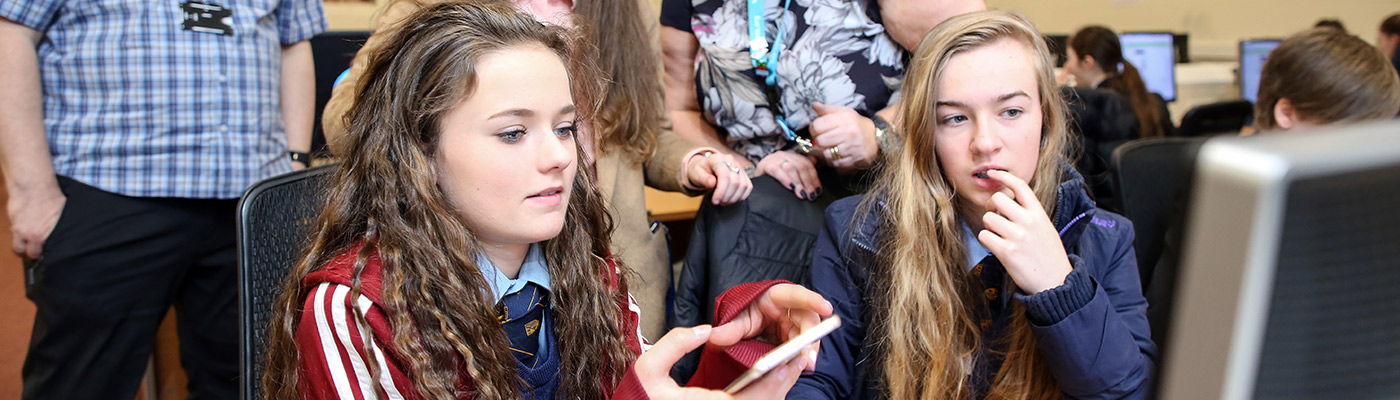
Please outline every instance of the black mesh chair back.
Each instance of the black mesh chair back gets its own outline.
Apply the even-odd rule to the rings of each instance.
[[[1123,215],[1133,222],[1136,237],[1134,244],[1143,286],[1147,287],[1163,249],[1166,232],[1173,219],[1184,209],[1194,168],[1194,161],[1204,138],[1150,138],[1131,141],[1115,149],[1112,157],[1119,188]]]
[[[280,294],[288,274],[311,237],[316,217],[321,210],[325,191],[335,166],[323,165],[266,179],[250,187],[239,201],[237,230],[240,327],[240,387],[241,399],[261,399],[261,379],[265,370],[267,332],[273,306]]]
[[[1176,131],[1176,136],[1185,137],[1199,137],[1222,133],[1237,134],[1246,124],[1252,120],[1253,112],[1253,105],[1245,100],[1230,100],[1197,106],[1191,109],[1184,115],[1179,126]]]

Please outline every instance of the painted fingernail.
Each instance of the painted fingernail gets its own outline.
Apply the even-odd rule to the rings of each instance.
[[[808,197],[807,191],[803,190],[799,192],[802,198],[807,199]]]
[[[795,184],[790,183],[789,186],[790,190],[795,190]]]

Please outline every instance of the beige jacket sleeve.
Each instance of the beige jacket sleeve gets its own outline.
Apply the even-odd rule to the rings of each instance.
[[[345,117],[350,109],[359,90],[359,77],[368,66],[369,57],[382,47],[387,37],[382,31],[405,18],[421,7],[415,0],[398,0],[387,4],[371,28],[373,32],[353,59],[347,75],[342,84],[333,88],[331,97],[325,106],[321,122],[327,145],[334,156],[343,156],[345,151],[341,142],[347,133]]]
[[[685,184],[688,179],[683,168],[685,164],[685,157],[703,146],[688,141],[675,134],[668,119],[664,123],[662,129],[658,134],[656,150],[644,164],[646,185],[660,190],[685,193],[689,195],[696,195],[704,192],[688,189]]]
[[[671,120],[667,117],[658,133],[657,144],[655,151],[644,164],[646,185],[665,191],[682,192],[691,195],[697,195],[704,192],[688,189],[686,184],[688,179],[684,170],[685,157],[703,146],[682,138],[675,133]],[[659,57],[660,53],[659,18],[644,18],[647,22],[647,28],[651,38],[654,52]],[[651,8],[651,2],[643,0],[641,9],[648,16],[657,15]],[[657,80],[662,80],[663,71],[657,70]]]

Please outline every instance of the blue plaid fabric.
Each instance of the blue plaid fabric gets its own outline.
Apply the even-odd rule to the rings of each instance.
[[[203,0],[231,10],[231,36],[182,30],[182,0],[0,0],[0,16],[44,33],[37,50],[42,78],[44,123],[56,172],[110,192],[137,197],[237,198],[248,185],[291,169],[280,108],[281,45],[306,40],[325,29],[326,23],[320,0]]]

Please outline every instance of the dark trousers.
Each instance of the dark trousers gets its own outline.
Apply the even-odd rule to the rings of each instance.
[[[238,329],[235,236],[235,200],[136,198],[114,194],[59,176],[59,186],[68,199],[60,218],[43,248],[40,259],[25,261],[26,295],[37,307],[34,329],[23,369],[23,398],[28,399],[130,399],[135,396],[154,344],[158,327],[170,305],[175,305],[181,362],[188,377],[191,399],[234,398],[238,395]]]

